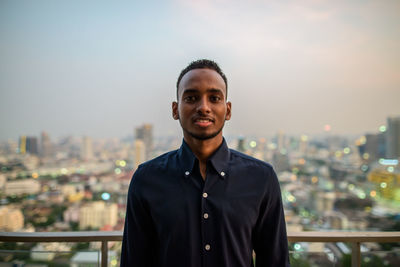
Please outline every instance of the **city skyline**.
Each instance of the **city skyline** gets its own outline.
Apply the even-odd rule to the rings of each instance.
[[[280,131],[290,134],[323,134],[325,124],[331,125],[331,134],[362,134],[378,131],[380,125],[386,125],[387,117],[400,116],[400,50],[400,3],[396,1],[357,1],[347,2],[299,1],[295,3],[277,1],[244,3],[240,1],[177,1],[111,4],[105,1],[72,1],[55,3],[51,1],[1,1],[0,6],[0,32],[3,42],[0,46],[0,122],[2,126],[0,142],[23,135],[39,136],[43,130],[55,138],[68,135],[103,137],[121,137],[132,135],[133,127],[146,123],[154,124],[154,136],[181,135],[180,125],[171,118],[171,103],[175,98],[175,83],[180,71],[193,59],[208,58],[218,61],[228,78],[228,97],[232,104],[232,120],[226,123],[225,135],[273,135]]]
[[[248,139],[249,142],[255,139],[276,138],[281,135],[288,137],[295,137],[302,138],[303,136],[320,139],[324,139],[330,137],[339,137],[348,138],[354,140],[371,135],[386,134],[388,128],[389,120],[400,120],[400,116],[387,117],[386,123],[383,124],[376,127],[372,131],[368,131],[357,133],[336,133],[331,131],[331,125],[324,125],[323,130],[317,133],[310,133],[300,132],[296,133],[290,132],[285,132],[281,130],[278,130],[269,134],[262,133],[245,135],[243,134],[224,134],[224,136],[227,140],[232,141],[230,140]],[[2,140],[0,138],[0,145],[10,141],[19,142],[21,138],[34,138],[36,139],[43,138],[43,134],[47,139],[51,137],[52,142],[59,142],[71,138],[75,140],[88,138],[99,141],[112,140],[129,141],[142,140],[143,137],[139,137],[137,134],[137,129],[145,127],[151,127],[153,131],[158,126],[144,121],[144,123],[135,125],[131,128],[135,131],[119,136],[105,136],[81,134],[72,133],[63,135],[52,135],[55,133],[49,132],[45,129],[40,131],[39,133],[27,134],[21,134]],[[183,134],[177,131],[177,134],[173,134],[169,133],[165,134],[160,133],[156,135],[151,134],[149,135],[158,139],[162,139],[174,137],[178,139],[183,138]],[[180,127],[178,131],[182,131]],[[39,142],[43,143],[43,140]]]

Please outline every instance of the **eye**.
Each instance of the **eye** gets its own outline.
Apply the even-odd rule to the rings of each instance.
[[[215,102],[220,102],[221,101],[221,97],[217,95],[214,95],[210,96],[210,101]]]
[[[192,103],[196,101],[196,97],[194,96],[185,96],[183,100],[187,103]]]

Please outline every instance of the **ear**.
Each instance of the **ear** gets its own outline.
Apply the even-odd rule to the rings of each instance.
[[[178,103],[175,101],[173,101],[172,104],[172,117],[176,120],[180,119],[179,118],[178,107]]]
[[[232,105],[231,102],[228,101],[226,104],[227,106],[227,110],[225,118],[226,121],[230,120],[231,116],[231,109]]]

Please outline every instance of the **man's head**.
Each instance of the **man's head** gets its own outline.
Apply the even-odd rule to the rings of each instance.
[[[191,140],[208,140],[212,139],[217,141],[222,140],[222,129],[226,120],[229,120],[231,116],[231,103],[226,101],[227,97],[227,82],[225,76],[219,67],[215,62],[208,60],[199,60],[193,62],[181,72],[177,82],[177,101],[172,103],[172,110],[173,118],[180,121],[184,133],[184,137],[187,142]]]

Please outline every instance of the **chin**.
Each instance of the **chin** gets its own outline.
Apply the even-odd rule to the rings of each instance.
[[[205,133],[201,134],[195,133],[188,131],[187,132],[190,136],[196,139],[201,140],[208,140],[213,138],[217,136],[222,130],[222,127],[221,129],[213,133]]]

